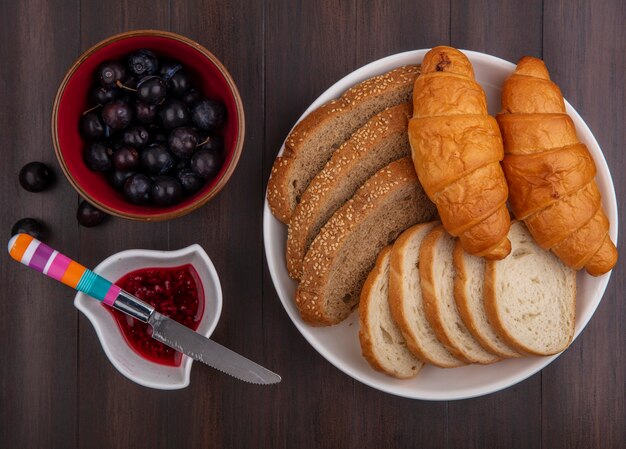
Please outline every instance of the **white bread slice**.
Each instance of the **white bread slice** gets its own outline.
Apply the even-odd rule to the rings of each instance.
[[[498,333],[505,339],[508,344],[520,352],[537,355],[549,355],[558,353],[567,348],[573,339],[575,322],[576,284],[576,272],[566,266],[551,252],[541,249],[535,242],[523,223],[518,221],[512,224],[509,234],[512,250],[508,257],[499,261],[488,261],[486,265],[485,284],[485,308],[489,319]]]
[[[455,245],[453,258],[456,275],[454,281],[454,296],[458,310],[465,325],[480,344],[489,351],[503,358],[521,357],[521,355],[507,344],[495,331],[489,321],[485,312],[484,299],[485,259],[467,254],[463,249],[461,243],[457,240]]]
[[[287,137],[283,154],[275,159],[268,184],[267,198],[270,208],[275,217],[284,223],[288,223],[302,193],[316,174],[320,171],[336,149],[373,116],[386,108],[411,100],[414,82],[420,71],[419,66],[404,66],[366,80],[350,88],[339,98],[323,105],[313,111],[297,124]]]
[[[426,236],[440,222],[430,222],[416,225],[403,232],[394,243],[391,254],[391,260],[389,276],[389,304],[393,318],[405,337],[409,349],[422,360],[442,368],[448,368],[461,366],[465,363],[453,356],[439,341],[434,331],[426,318],[420,284],[420,280],[418,268],[420,262],[419,257],[419,251],[423,240]]]
[[[296,292],[296,303],[303,319],[310,324],[319,326],[336,324],[345,319],[358,304],[361,290],[366,277],[371,270],[381,249],[389,244],[405,229],[417,223],[431,220],[436,215],[436,209],[426,196],[416,176],[411,160],[407,157],[389,164],[366,181],[349,201],[332,215],[313,242],[304,259],[302,278]]]
[[[442,226],[436,226],[425,238],[420,249],[420,259],[419,268],[421,287],[425,307],[426,315],[438,338],[454,356],[469,363],[489,364],[500,360],[497,356],[485,350],[473,337],[463,322],[457,309],[454,297],[454,282],[455,272],[453,262],[453,252],[455,239],[444,230]]]
[[[393,320],[389,308],[388,298],[389,276],[389,268],[391,256],[391,245],[382,250],[378,256],[375,267],[368,276],[360,296],[359,316],[360,320],[359,338],[363,355],[373,368],[398,378],[411,378],[417,375],[424,363],[416,358],[407,347],[405,339]]]
[[[377,171],[393,161],[411,155],[407,131],[408,121],[412,108],[408,102],[384,110],[373,117],[362,127],[357,130],[332,156],[321,171],[315,176],[304,192],[289,221],[286,255],[287,267],[292,278],[300,279],[303,259],[314,238],[333,213],[347,201],[365,181]]]

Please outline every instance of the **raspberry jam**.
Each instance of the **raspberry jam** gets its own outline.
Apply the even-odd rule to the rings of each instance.
[[[146,268],[130,272],[119,279],[116,283],[119,287],[143,301],[155,307],[158,312],[196,331],[202,317],[204,309],[204,298],[203,289],[196,271],[190,264],[169,268]],[[156,363],[172,366],[179,366],[183,355],[151,337],[152,330],[150,326],[108,306],[104,306],[112,313],[128,344],[141,356]]]

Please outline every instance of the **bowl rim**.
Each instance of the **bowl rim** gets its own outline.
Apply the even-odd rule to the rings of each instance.
[[[200,333],[207,338],[211,336],[219,323],[223,306],[223,294],[218,273],[212,261],[202,246],[197,243],[175,250],[128,249],[112,254],[104,259],[92,270],[98,274],[123,260],[134,259],[167,261],[183,257],[196,255],[203,261],[210,280],[214,285],[216,292],[215,302],[216,306],[214,315],[209,318],[206,331]],[[173,370],[182,372],[182,382],[163,382],[146,380],[139,374],[131,372],[127,367],[117,361],[113,355],[114,345],[110,344],[102,323],[103,318],[91,311],[87,304],[93,304],[95,300],[84,293],[78,291],[74,298],[73,304],[92,324],[101,347],[110,362],[118,372],[130,380],[145,387],[164,390],[173,390],[186,388],[190,383],[191,369],[194,361],[191,357],[184,355],[182,362],[178,367],[163,366],[163,369]],[[111,314],[107,312],[107,319],[114,320]],[[142,358],[137,353],[135,357]]]
[[[66,178],[81,197],[96,207],[113,216],[139,221],[163,221],[183,216],[194,211],[204,205],[223,189],[235,170],[241,155],[245,138],[245,118],[243,104],[240,94],[232,77],[226,68],[216,56],[203,46],[189,38],[173,32],[151,29],[141,29],[119,33],[109,37],[93,45],[77,58],[66,73],[57,91],[53,104],[51,119],[51,129],[53,145],[57,159]],[[234,100],[238,118],[238,128],[232,158],[225,171],[221,177],[211,190],[187,206],[172,211],[152,214],[147,216],[140,213],[124,212],[110,207],[87,194],[77,181],[67,166],[62,153],[57,130],[58,115],[60,103],[68,83],[80,65],[96,52],[112,43],[132,37],[159,37],[175,40],[194,48],[210,61],[220,72],[226,81]]]

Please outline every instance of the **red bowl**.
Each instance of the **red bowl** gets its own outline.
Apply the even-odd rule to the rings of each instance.
[[[232,78],[220,61],[206,49],[194,41],[174,33],[154,30],[136,30],[115,35],[97,44],[81,55],[68,71],[59,88],[55,99],[52,116],[52,136],[56,154],[65,175],[81,196],[94,205],[112,215],[130,219],[147,221],[166,220],[184,215],[203,205],[220,191],[233,173],[241,153],[244,139],[245,120],[241,98]],[[102,174],[90,171],[83,162],[82,154],[87,142],[79,133],[79,123],[82,113],[91,107],[89,93],[94,84],[94,72],[104,60],[121,58],[140,48],[150,49],[160,56],[172,57],[180,61],[188,73],[194,86],[207,97],[221,101],[227,108],[227,120],[221,131],[224,141],[224,162],[216,177],[208,181],[200,191],[186,198],[179,204],[168,207],[142,206],[127,202],[121,193],[109,185]]]

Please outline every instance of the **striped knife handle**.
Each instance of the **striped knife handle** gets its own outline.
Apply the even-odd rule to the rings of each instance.
[[[10,239],[8,249],[12,258],[19,262],[92,297],[108,305],[113,306],[121,291],[119,287],[45,244],[27,234],[17,234]]]

